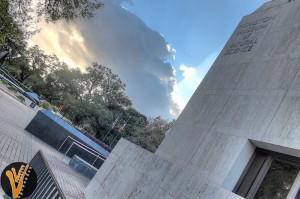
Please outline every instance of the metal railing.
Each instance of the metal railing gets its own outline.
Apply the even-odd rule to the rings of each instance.
[[[103,159],[102,156],[96,153],[90,152],[85,149],[85,148],[78,144],[74,142],[73,142],[68,149],[65,154],[65,158],[66,157],[68,153],[74,145],[75,145],[88,152],[92,155],[96,157],[95,158],[92,164],[93,167],[94,165],[98,159],[103,160],[101,161],[105,161],[104,157]]]
[[[34,169],[37,175],[38,181],[38,182],[37,186],[35,190],[28,198],[31,199],[64,199],[66,198],[63,193],[56,180],[54,175],[51,170],[41,151],[39,151],[30,162],[30,164]]]
[[[29,92],[34,92],[28,88],[23,84],[10,75],[6,70],[0,67],[0,80],[2,80],[4,81],[19,92],[21,94],[25,97],[29,99],[33,104],[31,105],[32,109],[36,104],[40,103],[38,101],[26,93]]]
[[[94,162],[93,160],[92,166],[94,166],[94,165],[98,159],[105,161],[106,158],[101,154],[97,151],[88,146],[87,146],[79,141],[70,136],[68,136],[60,146],[58,149],[59,152],[61,152],[61,150],[64,145],[67,141],[68,139],[72,140],[72,142],[66,151],[64,153],[66,157],[67,155],[71,149],[74,145],[77,146],[87,152],[95,157]]]

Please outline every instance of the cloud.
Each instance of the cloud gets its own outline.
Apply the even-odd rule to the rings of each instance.
[[[41,32],[33,37],[30,42],[31,45],[37,44],[47,53],[55,54],[72,67],[79,67],[83,70],[92,63],[96,61],[109,67],[116,73],[117,73],[126,84],[126,93],[132,101],[135,108],[148,116],[152,117],[161,116],[165,118],[177,117],[183,109],[190,98],[202,80],[215,59],[218,53],[213,53],[197,66],[188,66],[181,64],[178,71],[167,61],[175,59],[176,50],[171,45],[167,43],[162,35],[146,26],[139,18],[122,7],[123,3],[133,3],[129,0],[114,0],[108,1],[104,0],[105,5],[94,18],[87,20],[79,20],[73,23],[59,22],[53,24],[49,23],[41,23]],[[176,80],[176,73],[181,73],[182,80]]]
[[[183,64],[179,66],[179,72],[182,73],[182,79],[176,82],[175,83],[173,91],[171,95],[172,96],[173,106],[171,106],[171,113],[173,117],[177,117],[184,108],[191,97],[201,82],[211,66],[215,60],[219,52],[215,52],[208,56],[202,63],[195,67],[191,66],[187,66]]]
[[[41,32],[31,39],[31,44],[39,44],[42,49],[49,53],[53,53],[72,66],[78,66],[83,69],[92,62],[96,61],[109,67],[116,73],[117,73],[126,84],[126,93],[133,102],[134,107],[141,112],[151,117],[161,116],[165,118],[170,118],[170,107],[174,107],[171,94],[175,84],[175,74],[174,69],[168,61],[173,57],[174,51],[171,47],[159,33],[149,28],[135,15],[122,8],[121,4],[131,2],[127,0],[116,0],[112,1],[104,0],[104,6],[95,17],[89,20],[79,20],[74,23],[67,23],[61,22],[54,24],[42,24]]]
[[[84,70],[89,62],[87,60],[92,59],[89,55],[89,50],[85,44],[85,40],[74,24],[67,24],[63,22],[58,23],[54,24],[42,23],[38,25],[42,28],[40,33],[31,38],[28,45],[39,45],[46,53],[51,54],[56,54],[61,60],[65,62],[70,66],[74,68],[79,67]]]

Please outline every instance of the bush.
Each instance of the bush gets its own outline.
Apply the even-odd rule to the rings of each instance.
[[[17,89],[13,86],[8,85],[7,88],[11,91],[15,93],[17,92]]]
[[[52,108],[55,113],[59,112],[59,108],[57,106],[53,106],[52,104]]]
[[[52,110],[52,105],[48,102],[43,102],[40,106],[45,109],[52,111],[53,109]]]
[[[18,95],[16,96],[18,100],[22,103],[26,102],[25,101],[25,98],[22,96]]]

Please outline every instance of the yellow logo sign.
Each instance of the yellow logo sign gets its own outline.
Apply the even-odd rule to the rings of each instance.
[[[2,173],[1,178],[1,184],[3,189],[6,194],[14,199],[20,198],[24,198],[32,194],[35,189],[37,185],[37,177],[35,172],[32,167],[29,164],[20,162],[15,162],[17,163],[13,163],[6,167]]]

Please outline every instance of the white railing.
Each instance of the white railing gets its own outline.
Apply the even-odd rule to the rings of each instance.
[[[59,152],[63,146],[67,141],[69,139],[71,139],[73,141],[71,145],[70,145],[65,153],[64,152],[65,157],[66,157],[68,153],[74,145],[75,145],[86,151],[94,156],[95,156],[95,159],[92,164],[93,167],[95,163],[98,159],[102,159],[100,160],[105,161],[106,158],[101,154],[97,151],[89,147],[75,139],[70,136],[68,136],[60,146],[58,149]]]

